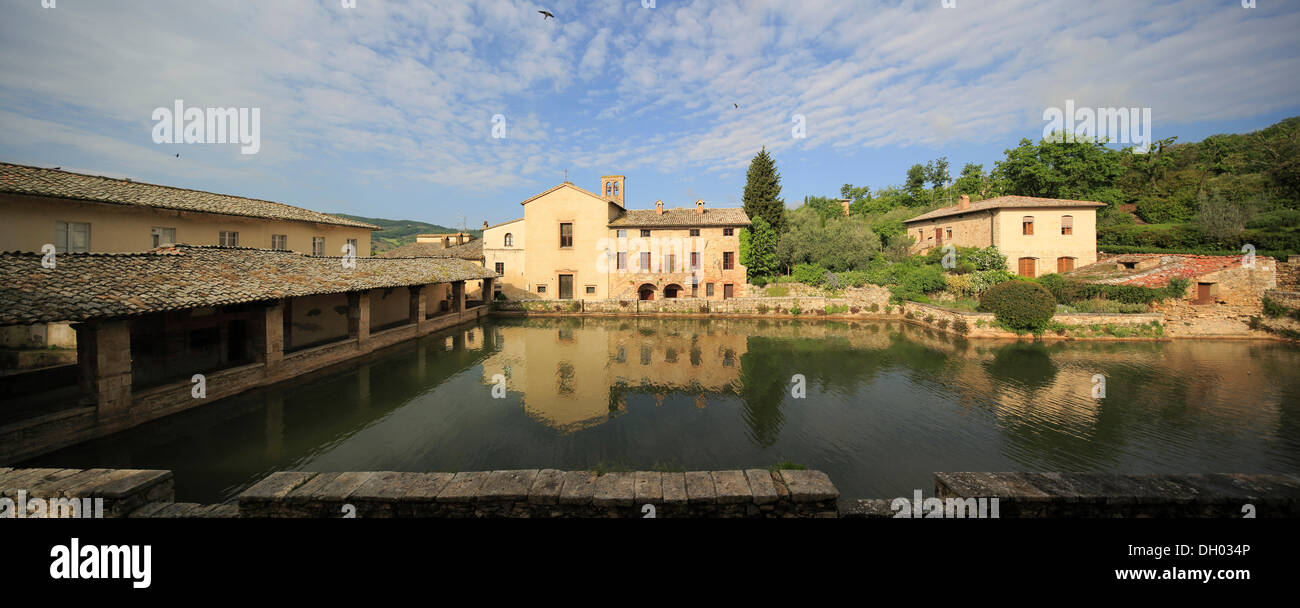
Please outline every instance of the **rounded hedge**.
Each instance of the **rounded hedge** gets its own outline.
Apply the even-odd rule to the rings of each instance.
[[[1056,299],[1053,294],[1041,285],[1032,282],[1011,280],[997,284],[985,291],[980,298],[980,309],[987,312],[992,312],[1003,326],[1014,331],[1027,331],[1038,332],[1044,329],[1056,311]]]

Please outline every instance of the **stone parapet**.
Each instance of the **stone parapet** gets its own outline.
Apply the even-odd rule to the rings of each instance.
[[[802,470],[767,471],[762,469],[688,472],[608,472],[533,470],[445,473],[384,472],[338,473],[281,472],[273,474],[238,495],[240,517],[280,518],[359,517],[398,518],[442,517],[455,518],[510,517],[533,518],[660,517],[837,517],[838,491],[823,472]]]

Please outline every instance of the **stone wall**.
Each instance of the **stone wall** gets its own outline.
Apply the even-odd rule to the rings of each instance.
[[[889,291],[880,288],[847,290],[843,297],[807,296],[733,298],[724,300],[709,300],[701,298],[662,299],[646,301],[634,299],[572,300],[567,301],[545,300],[515,300],[494,302],[494,311],[507,314],[586,315],[693,315],[800,318],[889,318],[892,313],[894,319],[902,313],[899,307],[888,305]]]
[[[1087,313],[1055,314],[1053,321],[1062,325],[1062,329],[1045,332],[1042,339],[1117,339],[1156,338],[1162,335],[1165,319],[1161,313],[1118,314]],[[906,302],[902,306],[905,321],[942,331],[973,338],[994,338],[1013,339],[1021,337],[998,326],[995,315],[991,313],[958,311],[915,302]]]
[[[454,518],[487,517],[561,518],[614,517],[646,518],[653,510],[653,517],[837,517],[838,492],[825,474],[818,471],[770,471],[759,469],[701,472],[609,472],[534,470],[448,473],[382,472],[350,472],[336,473],[280,472],[270,476],[238,495],[240,517],[285,518],[341,517],[354,511],[356,517],[397,518],[440,517]]]
[[[940,499],[998,497],[1000,517],[1209,517],[1242,518],[1244,505],[1252,505],[1256,517],[1300,517],[1300,477],[1288,475],[1196,474],[1174,475],[1128,475],[1093,473],[935,473],[935,494]]]
[[[174,495],[174,481],[172,472],[163,470],[57,469],[53,468],[31,469],[0,468],[0,496],[9,501],[0,501],[0,517],[58,517],[60,512],[49,507],[50,502],[62,499],[102,499],[102,517],[124,517],[149,503],[173,501]],[[18,505],[26,502],[27,512],[21,513]],[[81,512],[78,517],[92,515]]]

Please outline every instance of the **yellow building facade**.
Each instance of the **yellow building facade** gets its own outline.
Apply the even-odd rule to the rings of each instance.
[[[600,195],[565,182],[523,201],[523,218],[485,228],[483,248],[486,266],[502,275],[502,290],[513,299],[648,299],[689,297],[719,299],[745,295],[746,271],[739,261],[739,233],[749,225],[749,219],[740,208],[707,208],[701,199],[691,208],[666,209],[660,200],[652,210],[629,210],[625,208],[625,176],[612,175],[601,177]]]
[[[973,203],[965,195],[957,205],[935,210],[905,221],[906,233],[913,238],[912,252],[922,254],[947,245],[984,248],[993,245],[1007,258],[1008,271],[1024,276],[1034,277],[1057,272],[1067,272],[1096,261],[1096,209],[1105,205],[1099,202],[1012,196],[995,198]]]

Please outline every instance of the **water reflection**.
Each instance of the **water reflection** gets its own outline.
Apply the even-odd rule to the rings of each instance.
[[[514,468],[585,468],[604,461],[643,469],[667,461],[688,469],[749,468],[790,460],[828,472],[846,496],[896,496],[932,486],[932,472],[944,470],[1037,470],[1143,472],[1300,472],[1298,347],[1270,342],[1074,343],[992,343],[963,340],[902,324],[731,320],[501,319],[400,345],[370,359],[224,400],[26,463],[41,466],[163,468],[175,470],[178,499],[211,501],[227,498],[275,470],[490,470]],[[806,399],[791,396],[794,374],[806,377]],[[1106,398],[1090,395],[1096,373],[1106,376]],[[492,398],[493,378],[505,377],[505,399]]]

